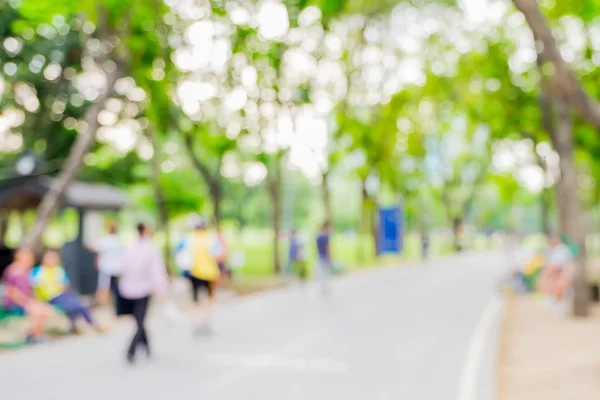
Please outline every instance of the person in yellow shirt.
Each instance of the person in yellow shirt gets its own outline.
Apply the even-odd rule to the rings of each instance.
[[[103,332],[105,329],[96,323],[87,307],[83,305],[79,297],[70,287],[70,283],[66,273],[61,265],[60,256],[56,250],[48,250],[44,255],[41,265],[34,268],[30,273],[30,280],[36,297],[40,300],[48,303],[56,307],[63,309],[70,321],[74,332],[78,332],[76,324],[78,317],[81,317],[98,332]]]
[[[192,254],[192,263],[189,273],[189,279],[191,283],[193,301],[192,312],[192,322],[194,323],[197,334],[207,334],[211,333],[210,322],[214,306],[217,284],[221,275],[217,260],[220,250],[217,242],[208,234],[208,224],[206,220],[201,220],[196,223],[195,229],[190,242]],[[207,291],[207,301],[202,304],[200,302],[200,291]]]
[[[544,259],[542,255],[537,251],[534,256],[529,260],[525,266],[523,279],[527,288],[530,293],[536,290],[538,280],[542,272],[544,263]]]

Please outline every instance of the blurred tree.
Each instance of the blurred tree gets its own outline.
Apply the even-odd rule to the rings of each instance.
[[[10,51],[0,52],[0,61],[5,67],[5,72],[0,78],[4,90],[0,91],[0,107],[6,115],[10,115],[12,137],[21,139],[22,147],[44,153],[49,173],[55,173],[77,136],[74,125],[69,129],[64,126],[64,119],[80,119],[87,108],[87,103],[75,87],[73,80],[64,76],[63,71],[81,71],[81,51],[80,34],[73,19],[66,20],[61,15],[55,18],[52,25],[45,25],[48,29],[45,36],[23,27],[23,16],[6,1],[0,5],[1,23],[0,40]],[[5,167],[4,171],[9,171],[15,157],[8,156],[0,158],[0,168]],[[1,151],[13,151],[2,146]],[[8,178],[10,174],[1,174],[3,178]]]
[[[556,186],[556,197],[559,214],[559,229],[580,247],[580,253],[577,258],[573,284],[574,291],[573,302],[574,315],[583,316],[588,314],[589,294],[585,264],[585,230],[582,222],[577,183],[577,174],[574,158],[574,132],[572,110],[598,131],[600,127],[600,105],[586,90],[572,68],[564,59],[549,24],[536,0],[513,0],[514,4],[524,16],[536,42],[537,62],[541,85],[540,104],[543,125],[559,155],[561,176]],[[579,10],[563,5],[550,5],[549,12],[551,17],[560,17],[566,14],[577,13],[584,23],[593,20],[598,11],[598,4],[594,0],[579,3]]]
[[[148,29],[148,23],[155,24],[156,14],[163,11],[163,7],[155,8],[153,4],[136,3],[132,5],[119,4],[108,0],[100,2],[94,1],[66,1],[49,3],[41,1],[29,1],[22,4],[19,9],[23,19],[14,24],[16,30],[34,29],[51,22],[54,15],[61,15],[66,19],[74,18],[78,26],[82,29],[81,44],[86,50],[82,55],[80,60],[90,60],[93,64],[93,68],[100,68],[104,76],[104,84],[86,114],[85,123],[52,187],[42,201],[37,211],[36,223],[24,240],[25,244],[36,249],[40,247],[43,233],[48,223],[58,208],[66,190],[81,169],[85,156],[94,143],[99,125],[98,116],[103,109],[105,101],[112,95],[115,83],[120,78],[138,70],[143,63],[154,60],[152,41],[158,36],[154,29]]]
[[[216,127],[208,124],[201,126],[195,126],[189,131],[184,133],[184,141],[186,149],[194,167],[202,179],[206,182],[213,205],[213,216],[216,226],[220,227],[222,216],[222,203],[224,195],[224,179],[222,173],[224,166],[224,160],[227,155],[235,151],[237,147],[236,141],[228,138]],[[199,138],[202,147],[195,145]]]
[[[567,103],[586,121],[600,131],[600,104],[588,94],[570,66],[564,59],[560,52],[559,47],[545,18],[536,0],[513,0],[514,4],[524,15],[538,45],[538,55],[544,76],[548,78],[548,91],[553,92],[559,91],[564,98],[563,102]],[[584,21],[591,21],[598,15],[600,5],[593,1],[585,1],[578,4],[581,14],[569,4],[567,8],[569,14],[579,14]],[[564,3],[558,6],[554,5],[555,15],[565,14]],[[562,108],[561,104],[556,107]]]

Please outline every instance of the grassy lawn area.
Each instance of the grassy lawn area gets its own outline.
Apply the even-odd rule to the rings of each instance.
[[[286,280],[279,276],[273,276],[242,275],[236,277],[228,284],[228,288],[238,295],[246,295],[260,291],[274,289],[282,287],[286,285]]]
[[[350,233],[334,233],[332,241],[332,253],[335,261],[347,269],[370,267],[394,262],[416,260],[420,258],[420,236],[415,233],[409,233],[404,236],[404,248],[401,255],[385,255],[376,260],[372,238],[369,234],[360,236]],[[236,271],[238,276],[261,277],[269,277],[274,275],[273,258],[273,239],[271,230],[264,228],[247,228],[241,231],[232,229],[224,231],[231,251],[243,254],[243,265]],[[48,228],[45,237],[46,244],[52,247],[61,247],[65,241],[72,240],[76,235],[76,216],[67,214],[60,220],[54,219]],[[452,244],[448,237],[441,234],[433,234],[431,238],[431,250],[434,255],[445,255],[453,252]],[[315,233],[302,235],[306,245],[307,259],[309,264],[313,264],[316,257]],[[18,224],[11,224],[7,237],[7,243],[12,246],[16,246],[21,235]],[[284,269],[287,265],[287,259],[288,247],[286,238],[282,238],[279,243],[281,264]],[[125,229],[121,229],[120,233],[125,243],[135,240],[136,234],[132,227]],[[172,243],[174,247],[183,234],[175,230],[172,234]],[[160,243],[165,239],[158,233],[155,239]],[[480,247],[477,239],[474,247]]]
[[[418,234],[412,233],[405,235],[404,252],[400,255],[386,255],[376,259],[374,253],[374,249],[371,236],[360,236],[338,233],[333,235],[332,246],[332,253],[335,260],[347,268],[357,268],[374,266],[402,260],[417,260],[420,256],[420,238]],[[231,251],[242,251],[245,256],[245,263],[239,271],[240,275],[263,276],[269,276],[273,274],[273,244],[272,233],[268,230],[248,229],[240,234],[228,234]],[[432,247],[434,254],[439,255],[452,254],[452,243],[439,236],[433,235],[432,240]],[[309,240],[305,237],[308,262],[312,264],[316,257],[316,247],[313,240]],[[285,269],[288,248],[286,240],[280,240],[280,256]]]

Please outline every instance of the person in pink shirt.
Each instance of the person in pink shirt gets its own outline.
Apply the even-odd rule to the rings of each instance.
[[[144,324],[151,296],[156,294],[163,295],[168,292],[168,275],[161,251],[151,238],[150,230],[143,224],[138,224],[137,228],[139,235],[139,239],[125,251],[122,261],[121,275],[119,282],[119,292],[125,303],[124,307],[135,319],[137,326],[137,330],[132,340],[127,353],[127,359],[129,363],[134,363],[137,347],[143,347],[150,356],[150,348],[147,334]]]
[[[16,250],[13,263],[5,270],[2,278],[2,282],[5,286],[5,293],[2,300],[4,308],[10,313],[17,315],[26,315],[30,320],[31,324],[28,331],[27,341],[31,343],[37,343],[47,340],[44,336],[44,328],[52,313],[52,307],[35,299],[29,278],[29,274],[34,264],[34,256],[32,250],[25,248]]]

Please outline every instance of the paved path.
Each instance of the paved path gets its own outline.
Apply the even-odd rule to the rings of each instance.
[[[483,312],[496,291],[501,261],[497,256],[471,254],[433,262],[427,266],[378,269],[352,274],[335,281],[333,297],[322,299],[312,287],[285,289],[259,294],[231,302],[223,307],[215,321],[215,336],[208,338],[194,338],[187,327],[182,325],[167,326],[159,319],[151,322],[151,339],[155,349],[154,360],[141,359],[133,369],[125,364],[123,354],[132,326],[126,324],[104,337],[90,336],[0,355],[0,397],[10,399],[31,399],[47,397],[50,392],[62,400],[179,399],[259,399],[263,400],[358,399],[455,400],[474,330]]]

